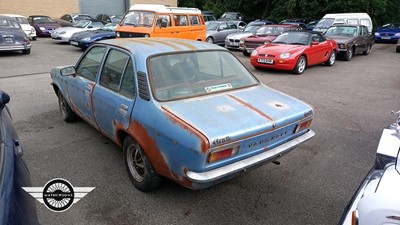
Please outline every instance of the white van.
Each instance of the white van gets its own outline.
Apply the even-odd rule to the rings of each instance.
[[[317,24],[313,30],[313,31],[324,32],[331,26],[335,24],[350,24],[363,25],[367,27],[369,32],[371,33],[373,27],[372,22],[370,16],[366,13],[339,13],[337,14],[326,14]]]

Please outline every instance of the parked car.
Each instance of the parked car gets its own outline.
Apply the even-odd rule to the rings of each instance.
[[[23,54],[30,54],[31,50],[31,44],[28,37],[22,29],[20,25],[16,20],[11,17],[5,16],[0,16],[0,51],[22,51]]]
[[[356,225],[374,225],[379,224],[396,225],[400,224],[400,196],[398,193],[400,189],[400,129],[400,110],[396,114],[396,122],[384,128],[377,149],[375,163],[354,194],[346,208],[339,222],[339,225],[355,224]]]
[[[234,23],[229,21],[209,21],[205,23],[206,27],[206,42],[211,43],[213,43],[219,45],[224,45],[226,37],[227,36],[232,33],[237,33],[241,31],[242,30],[238,29]]]
[[[72,13],[70,14],[66,14],[62,16],[61,17],[61,18],[56,21],[63,27],[69,27],[73,26],[73,24],[83,20],[92,21],[96,20],[91,16],[87,14]]]
[[[272,42],[275,38],[281,34],[286,31],[295,30],[299,30],[303,29],[301,27],[297,25],[280,24],[278,25],[267,25],[263,26],[257,30],[255,34],[241,39],[239,44],[242,49],[242,51],[243,55],[248,56],[249,56],[254,49],[265,44]]]
[[[85,49],[92,45],[95,41],[98,41],[106,39],[112,39],[116,38],[115,30],[118,23],[109,23],[96,30],[90,30],[78,32],[73,34],[70,39],[69,42],[72,46],[78,47],[82,49]]]
[[[22,29],[31,41],[32,40],[37,40],[37,35],[35,30],[29,23],[26,17],[24,16],[13,14],[2,14],[0,15],[7,16],[14,18],[20,25]]]
[[[302,29],[306,29],[307,27],[307,23],[306,25],[307,21],[304,19],[296,18],[292,18],[290,19],[286,19],[281,21],[279,24],[290,24],[299,25]]]
[[[210,21],[215,21],[217,20],[216,17],[215,13],[211,11],[202,11],[201,13],[205,22]]]
[[[375,33],[375,41],[378,42],[385,42],[383,41],[390,42],[396,42],[399,38],[400,40],[400,22],[396,22],[394,23],[390,23],[386,24],[381,27],[378,28]]]
[[[54,41],[59,42],[69,43],[70,38],[73,34],[81,31],[90,30],[96,30],[103,26],[104,25],[100,22],[96,22],[84,20],[74,23],[73,27],[61,27],[55,30],[51,33],[51,36]]]
[[[239,44],[241,39],[249,36],[256,32],[261,26],[268,24],[273,24],[273,22],[264,20],[257,20],[259,21],[254,21],[248,24],[243,31],[237,33],[233,33],[228,35],[225,40],[225,48],[232,49],[241,49]]]
[[[56,29],[61,27],[61,25],[49,17],[44,15],[32,15],[27,18],[32,27],[33,26],[35,28],[37,36],[42,37],[47,37],[51,36],[51,32]]]
[[[371,19],[369,15],[366,13],[336,13],[332,14],[326,14],[315,26],[313,30],[314,31],[320,32],[324,33],[330,26],[340,24],[366,25],[368,29],[368,32],[372,33],[373,28],[373,24]]]
[[[247,25],[247,23],[243,21],[239,21],[231,20],[233,21],[228,21],[234,23],[237,28],[241,30],[243,30]]]
[[[102,14],[98,14],[95,19],[103,23],[103,24],[112,23],[119,23],[122,18],[122,15],[114,15]]]
[[[58,97],[62,119],[71,123],[78,115],[123,148],[124,161],[130,178],[135,187],[143,191],[151,190],[160,184],[160,177],[166,177],[190,189],[199,189],[206,188],[234,177],[243,172],[275,160],[314,136],[314,132],[309,128],[314,115],[312,107],[294,98],[270,88],[259,82],[229,50],[216,45],[197,41],[169,38],[137,38],[133,39],[114,39],[97,42],[87,49],[75,66],[57,67],[51,70],[51,78],[55,93]]]
[[[23,149],[13,124],[9,108],[7,106],[10,100],[10,96],[0,89],[0,150],[1,160],[0,167],[1,171],[0,176],[0,190],[1,194],[0,203],[0,224],[31,224],[33,225],[40,224],[38,218],[35,199],[22,189],[22,187],[28,187],[32,186],[29,172],[23,158]]]
[[[336,41],[327,39],[318,32],[303,30],[297,31],[288,31],[281,34],[271,43],[256,48],[250,55],[250,61],[253,66],[258,69],[262,68],[292,71],[295,74],[302,74],[307,67],[323,63],[328,66],[334,66],[335,61],[338,50]]]
[[[297,25],[301,27],[303,29],[307,29],[307,25],[305,23],[301,22],[283,22],[285,23],[281,23],[279,24],[293,25]]]
[[[325,37],[336,41],[338,45],[338,50],[339,50],[338,54],[342,55],[346,61],[351,60],[354,55],[359,54],[367,55],[371,52],[371,48],[375,41],[373,34],[369,33],[367,27],[362,25],[334,25],[327,29],[325,33]]]
[[[400,39],[398,39],[396,46],[396,52],[399,53],[400,53]]]
[[[306,29],[309,30],[313,30],[315,27],[317,23],[318,25],[319,20],[313,20],[309,22],[306,24]]]
[[[226,12],[217,20],[224,21],[235,20],[239,20],[239,21],[243,19],[243,17],[241,13],[237,12]]]

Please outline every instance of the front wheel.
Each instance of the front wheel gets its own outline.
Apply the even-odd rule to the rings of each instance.
[[[213,44],[214,42],[213,38],[211,37],[207,37],[206,40],[206,42]]]
[[[348,48],[346,52],[345,53],[344,57],[345,61],[350,61],[352,59],[354,51],[353,52],[353,48]]]
[[[27,50],[22,50],[22,53],[25,54],[30,54],[31,53],[31,49],[25,49]]]
[[[153,190],[158,187],[161,183],[161,178],[154,170],[152,165],[150,161],[138,143],[129,136],[125,138],[123,146],[123,151],[125,164],[130,178],[134,186],[141,191],[146,192]]]
[[[305,57],[306,56],[300,56],[296,63],[296,65],[293,71],[293,73],[299,75],[303,73],[306,68],[307,60]]]
[[[66,122],[72,122],[76,120],[76,115],[70,107],[68,103],[67,103],[60,90],[58,90],[58,99],[60,111],[62,119]]]
[[[336,53],[333,49],[328,59],[324,64],[324,65],[329,66],[333,66],[336,60]]]
[[[243,50],[242,52],[244,56],[250,56],[250,52],[249,54],[246,50]]]

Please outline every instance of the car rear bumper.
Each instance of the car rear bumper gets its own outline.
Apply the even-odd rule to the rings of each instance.
[[[27,45],[14,45],[0,46],[0,51],[14,51],[23,50],[27,50],[31,48],[31,44]]]
[[[221,182],[249,169],[255,168],[269,162],[273,161],[282,156],[288,153],[295,148],[300,144],[307,141],[312,138],[315,134],[311,129],[309,131],[300,136],[289,141],[277,147],[254,156],[245,159],[219,168],[204,172],[200,172],[188,171],[186,174],[189,179],[194,183],[193,187],[202,188]]]

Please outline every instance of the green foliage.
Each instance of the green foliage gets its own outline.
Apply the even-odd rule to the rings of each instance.
[[[368,13],[371,17],[375,27],[388,22],[400,22],[400,0],[354,0],[350,1],[346,0],[178,0],[178,6],[195,7],[205,11],[213,11],[217,16],[221,16],[224,12],[231,11],[241,12],[244,15],[249,18],[267,18],[279,21],[289,18],[303,18],[308,20],[321,18],[327,13],[363,12]]]

